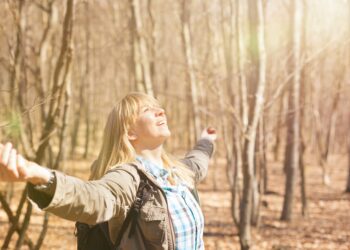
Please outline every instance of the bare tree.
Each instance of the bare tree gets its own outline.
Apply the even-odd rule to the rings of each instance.
[[[348,176],[346,186],[345,192],[350,193],[350,134],[349,132],[348,139],[348,147],[347,145],[348,149],[347,151],[348,155]]]
[[[300,159],[299,164],[301,185],[301,189],[302,213],[303,216],[306,217],[308,216],[308,206],[306,185],[305,164],[306,141],[303,129],[306,127],[306,115],[305,117],[306,110],[307,78],[307,65],[303,65],[301,70],[300,89],[300,148]],[[304,51],[304,59],[307,54],[306,47],[307,43],[306,39],[307,31],[306,26],[307,28],[307,23],[308,11],[307,2],[304,0],[302,2],[304,13],[302,16],[302,28],[303,26],[301,37],[301,51]]]
[[[348,138],[347,142],[348,160],[348,176],[346,186],[346,192],[350,193],[350,128],[348,125]],[[350,1],[348,1],[348,18],[349,22],[348,27],[348,37],[350,37]],[[349,60],[350,54],[350,45],[348,45],[347,50],[347,56],[348,60],[347,63],[349,66],[350,62],[350,58]],[[349,124],[350,118],[350,111],[348,117],[348,122]]]
[[[241,249],[245,250],[252,248],[251,229],[250,225],[253,206],[252,199],[256,181],[256,177],[254,172],[255,166],[255,146],[257,130],[264,101],[264,94],[266,82],[266,62],[264,30],[263,2],[260,0],[248,0],[249,32],[248,56],[249,67],[247,85],[241,87],[247,89],[247,98],[248,102],[244,103],[248,112],[248,122],[245,131],[243,149],[243,195],[240,208],[240,225],[239,229]]]
[[[287,141],[285,156],[285,168],[286,172],[285,193],[282,213],[281,218],[283,220],[291,220],[293,204],[295,183],[297,171],[299,167],[300,157],[300,86],[301,64],[300,60],[301,38],[301,23],[302,11],[301,0],[291,1],[292,10],[291,15],[291,40],[292,55],[290,59],[290,70],[294,73],[290,84],[289,93],[289,100],[288,109],[289,111],[287,121]]]
[[[185,0],[181,0],[181,8],[182,32],[182,36],[183,46],[186,62],[186,70],[187,78],[190,84],[191,101],[192,105],[193,120],[194,128],[195,140],[197,139],[201,130],[201,126],[199,114],[199,108],[198,85],[195,73],[194,62],[194,57],[193,53],[191,37],[190,20],[190,10],[189,8],[190,2]]]
[[[154,95],[151,71],[151,66],[149,58],[147,45],[146,40],[144,36],[145,30],[144,32],[143,25],[141,7],[141,2],[138,0],[132,0],[131,8],[132,14],[132,23],[134,27],[133,31],[134,31],[133,37],[134,57],[134,64],[135,66],[136,80],[139,87],[142,84],[144,90],[147,94]]]
[[[66,12],[63,25],[63,31],[60,54],[59,54],[53,74],[53,84],[49,106],[46,123],[44,125],[41,136],[41,140],[38,148],[35,153],[35,161],[41,164],[44,162],[46,150],[50,147],[50,140],[57,125],[57,122],[61,115],[62,93],[65,88],[67,80],[67,75],[70,74],[72,55],[72,39],[73,17],[73,0],[67,0],[66,5]],[[26,202],[27,206],[22,224],[19,227],[19,221],[26,199],[26,187],[22,194],[22,198],[17,208],[16,214],[9,229],[2,247],[3,249],[7,249],[14,232],[17,231],[19,234],[16,244],[16,249],[20,249],[23,243],[28,243],[26,232],[29,227],[32,210],[32,204],[28,201]],[[46,232],[45,223],[42,232]],[[21,107],[25,108],[23,104],[20,104]],[[45,38],[45,31],[44,36]]]

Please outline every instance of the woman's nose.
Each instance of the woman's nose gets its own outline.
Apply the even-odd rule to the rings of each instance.
[[[165,113],[164,109],[160,108],[155,108],[155,112],[156,116],[164,116]]]

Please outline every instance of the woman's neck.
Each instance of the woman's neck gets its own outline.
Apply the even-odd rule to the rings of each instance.
[[[163,167],[163,163],[161,155],[162,155],[162,146],[161,146],[154,149],[136,149],[136,154],[140,156],[155,163],[160,166]]]

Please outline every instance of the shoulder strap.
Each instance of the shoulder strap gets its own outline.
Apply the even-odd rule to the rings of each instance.
[[[133,165],[137,170],[138,173],[140,177],[140,183],[137,191],[135,200],[128,213],[123,223],[118,235],[117,239],[115,243],[115,249],[120,245],[122,238],[130,224],[131,222],[131,226],[128,237],[130,238],[133,234],[135,232],[135,228],[137,223],[137,218],[139,214],[140,210],[145,203],[149,200],[151,196],[154,191],[153,187],[148,180],[148,178],[143,171],[140,170],[137,166],[138,165]]]
[[[108,222],[104,223],[99,223],[98,225],[103,233],[110,247],[110,249],[113,249],[114,247],[113,243],[110,239],[109,233]]]
[[[200,206],[200,202],[198,192],[196,188],[196,187],[192,188],[189,189],[192,194]]]

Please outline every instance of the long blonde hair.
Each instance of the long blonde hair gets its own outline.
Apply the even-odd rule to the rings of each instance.
[[[142,93],[133,92],[128,94],[117,103],[112,110],[109,115],[104,129],[102,146],[99,153],[97,160],[95,160],[91,167],[90,180],[100,179],[107,171],[121,164],[135,162],[136,160],[136,153],[128,138],[128,131],[135,122],[142,106],[147,105],[155,107],[161,107],[157,100],[150,96]],[[192,171],[182,163],[169,154],[168,155],[163,148],[161,156],[165,168],[171,168],[177,171],[170,171],[189,186],[193,188],[194,182],[194,175]],[[171,179],[176,182],[176,178]]]

